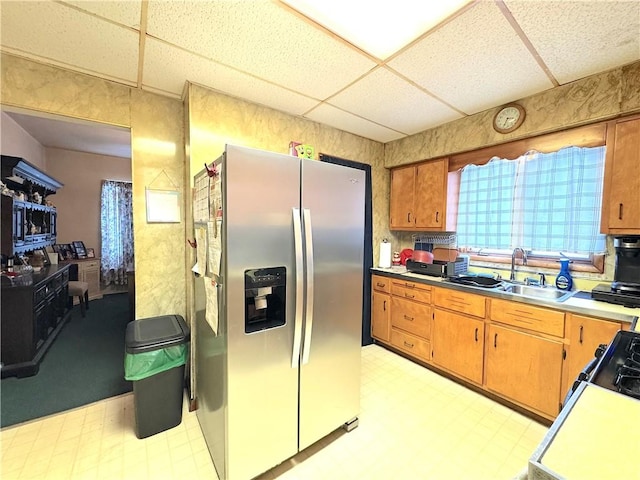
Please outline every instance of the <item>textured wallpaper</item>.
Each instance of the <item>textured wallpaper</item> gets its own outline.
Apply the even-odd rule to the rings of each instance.
[[[372,169],[373,199],[374,261],[377,265],[377,246],[383,237],[389,237],[388,223],[389,173],[383,166],[384,148],[382,144],[314,122],[292,116],[272,109],[233,98],[196,85],[189,85],[188,94],[190,161],[192,175],[203,169],[204,162],[209,163],[222,154],[226,143],[241,145],[275,152],[288,153],[288,145],[291,140],[313,145],[316,153],[331,155],[371,165]]]
[[[169,187],[173,182],[183,194],[184,164],[183,134],[184,130],[181,101],[146,93],[87,75],[73,73],[63,69],[48,66],[3,53],[1,59],[1,96],[2,104],[6,105],[132,128],[132,173],[134,192],[134,225],[136,288],[136,317],[140,318],[173,313],[184,315],[186,310],[184,250],[185,240],[184,222],[172,224],[150,224],[146,222],[145,187],[164,170],[170,180]]]
[[[492,120],[498,108],[490,109],[390,143],[385,144],[385,164],[388,168],[507,142],[513,140],[542,134],[599,121],[640,110],[640,62],[589,77],[516,101],[526,109],[526,119],[519,129],[509,134],[500,134],[492,129]]]

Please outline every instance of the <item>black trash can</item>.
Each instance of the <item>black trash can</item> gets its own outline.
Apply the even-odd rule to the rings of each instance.
[[[185,365],[187,361],[190,330],[183,317],[175,314],[134,320],[127,325],[125,339],[125,379],[133,381],[135,420],[135,431],[138,438],[142,439],[177,426],[181,423],[183,395],[185,376]]]

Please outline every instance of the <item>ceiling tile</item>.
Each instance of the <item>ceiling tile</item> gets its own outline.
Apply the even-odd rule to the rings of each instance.
[[[640,1],[606,1],[574,2],[562,1],[524,2],[507,0],[505,4],[557,80],[562,84],[638,60],[640,56]]]
[[[394,131],[366,120],[327,104],[322,104],[304,116],[308,119],[331,126],[338,129],[383,143],[399,139],[407,136],[402,133]]]
[[[139,36],[133,31],[57,3],[49,2],[30,2],[2,2],[1,29],[0,37],[3,48],[34,59],[75,69],[87,73],[93,73],[115,80],[135,83],[137,76],[138,42]]]
[[[70,5],[115,22],[128,27],[140,29],[141,9],[141,1],[137,0],[112,0],[106,1],[68,0],[61,3]]]
[[[462,115],[436,99],[384,68],[379,68],[327,101],[331,104],[377,123],[407,134],[413,134],[449,121],[462,117]]]
[[[390,66],[459,110],[471,114],[551,88],[554,86],[533,58],[494,2],[479,2],[464,13],[435,31],[390,62]]]
[[[209,2],[160,2],[153,0],[149,2],[147,33],[188,50],[314,98],[323,99],[343,88],[375,66],[373,61],[311,25],[281,6],[268,0]]]
[[[143,86],[180,96],[183,91],[185,80],[212,88],[230,95],[295,115],[301,115],[316,105],[317,101],[224,66],[212,61],[151,38],[146,41],[143,74]]]

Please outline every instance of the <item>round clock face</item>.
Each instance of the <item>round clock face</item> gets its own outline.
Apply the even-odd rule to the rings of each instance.
[[[503,108],[495,115],[493,124],[496,131],[503,133],[507,133],[515,130],[521,125],[524,119],[524,109],[518,105],[510,105]]]

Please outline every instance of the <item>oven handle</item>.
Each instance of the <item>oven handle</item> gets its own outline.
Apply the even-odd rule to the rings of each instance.
[[[578,387],[581,382],[589,379],[591,373],[596,367],[607,347],[607,344],[600,344],[596,349],[594,358],[588,363],[578,375],[572,386],[569,390],[567,394],[563,403],[563,406],[566,405],[570,397]]]

